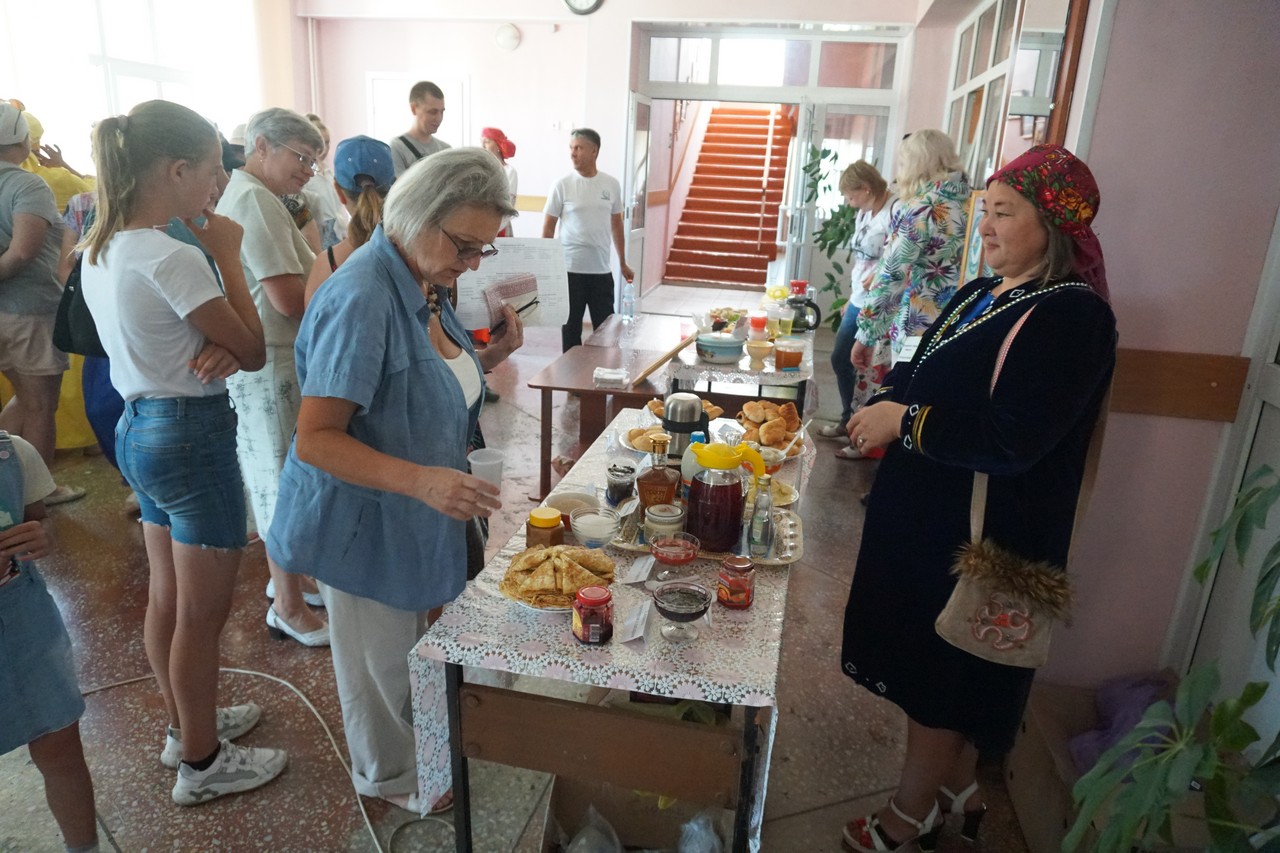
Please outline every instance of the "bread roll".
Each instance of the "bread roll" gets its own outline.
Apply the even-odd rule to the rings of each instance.
[[[760,401],[749,401],[743,405],[743,413],[747,419],[756,424],[761,424],[767,419],[765,411]]]
[[[712,405],[704,407],[704,410],[707,415],[709,420],[713,420],[719,418],[724,414],[724,409],[721,407]]]
[[[754,425],[750,425],[741,438],[741,442],[752,442],[759,443],[759,429]]]
[[[798,431],[802,425],[802,421],[793,402],[789,402],[779,407],[779,416],[783,418],[785,422],[787,430],[791,432]]]
[[[759,429],[759,437],[760,443],[770,446],[781,446],[780,442],[785,442],[786,426],[782,418],[775,418],[765,422]]]

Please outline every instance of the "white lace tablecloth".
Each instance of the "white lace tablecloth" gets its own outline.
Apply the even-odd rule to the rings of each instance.
[[[673,379],[682,382],[716,382],[751,385],[780,386],[798,385],[813,378],[813,355],[814,333],[802,333],[792,337],[805,343],[805,349],[798,370],[775,370],[771,356],[765,363],[765,369],[757,371],[750,368],[750,357],[744,354],[737,364],[713,364],[702,361],[697,355],[693,344],[686,348],[666,366],[664,376],[668,383]]]
[[[672,644],[659,635],[662,619],[652,607],[643,639],[592,646],[580,644],[570,632],[571,613],[537,611],[502,596],[497,587],[513,556],[524,549],[524,533],[520,529],[458,598],[450,604],[409,655],[420,792],[425,803],[432,803],[451,787],[451,763],[444,667],[448,663],[673,697],[760,707],[774,706],[789,568],[758,567],[754,602],[751,608],[739,612],[713,604],[708,619],[699,622],[700,637],[691,643]],[[604,460],[613,452],[617,433],[644,420],[642,410],[630,409],[621,413],[557,487],[557,491],[576,491],[603,483]],[[752,817],[752,847],[756,850],[776,714],[769,714],[758,772],[758,795]],[[611,588],[615,604],[615,627],[622,624],[627,614],[651,600],[644,587],[614,583]],[[785,464],[777,475],[801,488],[814,459],[811,446],[798,462]],[[702,582],[714,588],[718,565],[702,558],[692,564]],[[619,574],[644,554],[609,548]]]

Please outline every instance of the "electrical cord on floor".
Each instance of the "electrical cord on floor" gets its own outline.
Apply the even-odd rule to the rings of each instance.
[[[273,675],[253,670],[222,667],[219,672],[264,678],[284,686],[293,692],[318,721],[330,743],[335,756],[350,778],[350,768],[331,730],[317,709],[304,693],[289,681]],[[453,830],[452,822],[434,816],[418,817],[402,824],[392,831],[385,851],[380,843],[360,793],[355,791],[356,800],[375,850],[379,853],[395,853],[395,838],[405,827],[418,823],[438,823]],[[83,690],[81,696],[86,697],[112,689],[155,679],[153,673]],[[115,853],[123,853],[101,815],[95,811],[97,822],[102,829]]]

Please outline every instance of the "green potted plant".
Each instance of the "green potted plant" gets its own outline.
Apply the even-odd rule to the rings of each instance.
[[[1173,702],[1161,701],[1150,706],[1134,730],[1101,756],[1096,765],[1077,782],[1073,792],[1079,816],[1063,843],[1065,853],[1078,850],[1092,829],[1098,833],[1092,850],[1115,853],[1189,845],[1213,851],[1280,851],[1280,829],[1273,825],[1280,790],[1280,733],[1274,733],[1270,746],[1258,754],[1254,748],[1263,738],[1242,716],[1262,699],[1268,688],[1267,682],[1249,682],[1238,696],[1214,702],[1221,681],[1217,665],[1212,662],[1192,668],[1181,682]],[[1209,555],[1193,569],[1195,577],[1202,585],[1232,542],[1242,563],[1280,496],[1280,477],[1265,465],[1247,478],[1225,523],[1212,534]],[[1251,609],[1250,628],[1255,636],[1266,631],[1265,660],[1272,673],[1280,647],[1280,598],[1275,594],[1280,577],[1280,540],[1270,542],[1260,568]],[[1188,824],[1203,837],[1193,842],[1180,835]]]
[[[857,209],[842,202],[821,224],[812,236],[815,247],[831,261],[833,271],[824,272],[824,280],[818,293],[831,292],[834,296],[828,322],[833,331],[838,328],[842,318],[840,310],[848,301],[844,278],[852,260],[852,238],[855,232]],[[802,169],[805,176],[806,204],[814,202],[819,196],[832,190],[832,176],[837,175],[838,153],[811,145],[809,157]]]

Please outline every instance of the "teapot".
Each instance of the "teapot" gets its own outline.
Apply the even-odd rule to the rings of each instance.
[[[704,551],[721,553],[736,552],[741,534],[748,483],[742,469],[744,461],[751,464],[753,482],[764,473],[763,459],[756,450],[746,445],[730,446],[720,442],[709,443],[693,442],[689,448],[703,469],[695,474],[690,482],[685,530],[698,538]]]

